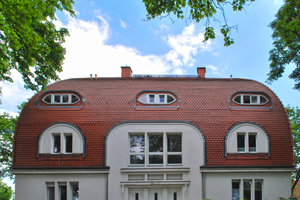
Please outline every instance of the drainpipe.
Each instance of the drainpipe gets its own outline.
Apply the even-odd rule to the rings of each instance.
[[[108,172],[106,175],[106,200],[108,200]]]
[[[206,183],[205,185],[206,181],[206,173],[204,172],[202,172],[202,199],[206,199],[206,192],[205,194],[206,190]]]

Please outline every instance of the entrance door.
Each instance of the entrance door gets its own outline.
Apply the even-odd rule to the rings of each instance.
[[[130,188],[129,191],[129,200],[144,200],[144,189],[134,189]]]
[[[161,188],[149,188],[149,199],[147,200],[163,200],[163,189]]]
[[[182,198],[182,188],[168,188],[168,200],[181,200]]]

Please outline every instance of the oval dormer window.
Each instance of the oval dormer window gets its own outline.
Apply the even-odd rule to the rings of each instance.
[[[256,95],[240,94],[242,95],[238,95],[233,98],[233,102],[237,103],[235,104],[246,105],[263,105],[267,103],[268,101],[268,100],[265,96],[261,95]]]
[[[176,100],[172,95],[168,94],[145,94],[141,96],[140,96],[138,100],[140,103],[147,104],[170,104],[176,101]]]
[[[80,101],[80,98],[77,96],[73,94],[49,94],[43,98],[43,102],[47,104],[74,104]]]

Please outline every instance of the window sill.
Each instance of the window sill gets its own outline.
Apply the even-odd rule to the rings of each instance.
[[[83,154],[81,153],[77,154],[73,153],[74,154],[71,153],[67,154],[39,154],[39,156],[38,160],[82,160],[83,158]]]
[[[268,153],[228,153],[227,155],[227,159],[267,159],[269,158]]]

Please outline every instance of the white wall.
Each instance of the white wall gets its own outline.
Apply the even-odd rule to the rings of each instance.
[[[228,172],[219,173],[213,172],[215,173],[206,173],[206,198],[214,200],[227,200],[232,199],[232,180],[253,179],[259,179],[263,180],[263,200],[267,198],[270,200],[276,200],[280,197],[288,198],[290,196],[291,188],[291,172],[275,172],[255,173],[253,172],[249,173],[245,172],[243,173],[239,172],[235,173],[226,173]]]
[[[17,174],[15,183],[16,187],[16,195],[15,193],[16,200],[46,200],[47,191],[46,184],[48,182],[54,182],[56,185],[55,190],[58,190],[57,182],[66,182],[68,188],[71,182],[79,182],[79,195],[80,199],[87,200],[105,200],[106,191],[106,183],[105,174],[67,174],[67,169],[65,174]],[[68,200],[72,200],[70,196],[67,196]]]

